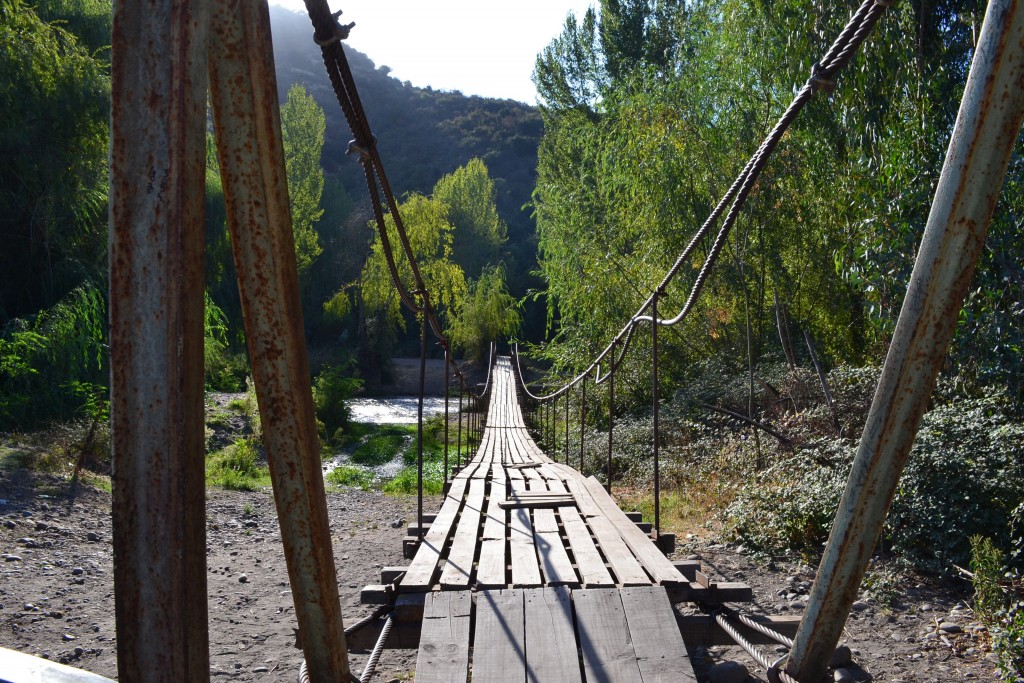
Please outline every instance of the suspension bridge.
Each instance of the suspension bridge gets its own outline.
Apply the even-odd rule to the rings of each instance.
[[[671,603],[691,600],[709,608],[700,628],[721,629],[758,659],[771,681],[819,681],[825,673],[879,533],[955,326],[1024,114],[1024,4],[1015,0],[991,1],[907,295],[846,489],[803,617],[790,639],[794,624],[759,622],[724,605],[750,598],[745,585],[713,583],[694,566],[669,562],[645,530],[619,510],[603,485],[541,451],[525,427],[520,398],[552,403],[575,387],[607,381],[614,405],[614,375],[639,327],[651,325],[655,462],[657,468],[657,330],[686,318],[716,262],[738,213],[787,127],[816,92],[827,91],[892,1],[864,0],[771,132],[650,297],[584,371],[545,396],[532,396],[504,357],[495,363],[479,450],[453,477],[438,513],[418,516],[409,563],[364,592],[367,601],[384,603],[368,619],[343,627],[310,389],[266,3],[231,0],[193,0],[178,3],[114,3],[111,139],[111,408],[114,439],[113,508],[118,674],[121,681],[204,681],[210,679],[205,558],[202,263],[206,106],[211,105],[249,352],[304,659],[300,680],[323,683],[353,680],[346,655],[360,633],[378,633],[369,667],[358,680],[367,681],[392,628],[418,623],[417,681],[695,681],[686,652],[687,625],[676,617]],[[361,163],[387,264],[401,301],[420,321],[423,359],[430,329],[465,389],[410,245],[342,47],[349,30],[322,0],[305,2],[332,86],[354,136],[349,148]],[[670,319],[658,316],[659,298],[720,218],[722,223],[681,312]],[[8,651],[0,653],[6,680],[106,680]],[[788,654],[772,662],[754,646],[762,637],[787,645]],[[399,244],[393,250],[384,212],[392,215]],[[405,258],[412,282],[400,278],[395,255]]]

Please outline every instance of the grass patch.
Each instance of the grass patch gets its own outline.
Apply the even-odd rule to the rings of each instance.
[[[381,488],[385,493],[406,495],[417,493],[417,468],[414,464],[404,468]],[[432,495],[440,494],[443,489],[443,463],[438,461],[428,462],[425,459],[424,466],[423,485],[424,493]]]
[[[374,477],[373,473],[360,467],[344,465],[331,470],[326,477],[328,483],[339,486],[357,487],[363,490],[369,490],[374,481]]]
[[[372,467],[385,464],[394,459],[396,455],[407,452],[409,442],[411,441],[415,460],[415,449],[416,425],[370,425],[371,429],[363,436],[350,457],[351,461],[358,464]]]
[[[237,439],[234,443],[221,450],[206,456],[206,484],[231,490],[250,491],[260,490],[271,485],[268,467],[258,464],[259,452],[252,439]]]

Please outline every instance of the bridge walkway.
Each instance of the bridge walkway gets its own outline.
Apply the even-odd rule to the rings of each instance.
[[[417,683],[436,681],[640,682],[696,681],[671,604],[713,589],[685,577],[640,528],[620,510],[599,482],[552,460],[534,443],[525,426],[510,360],[502,356],[493,369],[493,385],[485,428],[477,454],[452,480],[444,500],[397,587],[401,597],[423,598],[416,676]]]

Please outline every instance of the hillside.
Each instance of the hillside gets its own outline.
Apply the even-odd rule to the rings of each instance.
[[[387,66],[376,66],[369,57],[346,46],[346,51],[367,115],[377,139],[393,188],[399,196],[412,191],[428,193],[439,178],[476,157],[483,158],[496,184],[498,209],[509,228],[509,251],[520,274],[535,267],[534,221],[524,205],[529,203],[535,182],[537,147],[543,129],[538,109],[513,100],[497,100],[415,87],[391,77]],[[270,6],[279,91],[282,102],[291,84],[302,83],[327,113],[327,128],[323,159],[324,171],[337,177],[351,197],[358,201],[366,195],[365,181],[357,163],[345,154],[351,135],[326,76],[318,47],[313,43],[310,22],[307,16],[276,6]]]

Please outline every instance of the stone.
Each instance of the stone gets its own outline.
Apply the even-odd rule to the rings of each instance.
[[[8,562],[22,561],[22,558],[19,556],[11,554],[4,554],[3,559]]]
[[[6,528],[11,529],[15,528],[18,525],[12,520],[6,520],[5,524]]]
[[[856,612],[860,612],[865,610],[868,608],[868,604],[866,602],[858,600],[853,603],[851,607],[852,611]]]
[[[852,683],[855,679],[851,671],[846,668],[837,668],[833,673],[833,680],[837,683]]]
[[[836,648],[828,664],[830,668],[842,667],[848,664],[852,661],[852,653],[850,648],[845,645],[841,645]]]
[[[94,532],[91,531],[87,533],[87,540],[92,542],[96,542],[100,540],[100,538],[98,534]]]
[[[243,573],[238,577],[238,581],[241,583],[247,583],[248,579],[247,575]]]
[[[747,680],[749,673],[746,667],[738,662],[730,661],[724,661],[711,667],[707,674],[707,679],[709,683],[742,683]]]
[[[35,525],[35,531],[46,531],[48,528],[48,523],[41,521],[37,521]]]
[[[951,634],[955,634],[960,633],[964,630],[959,626],[961,625],[951,622],[944,622],[939,625],[939,630],[944,633]]]
[[[66,633],[62,635],[62,639],[64,642],[68,642],[76,640],[76,636]]]
[[[84,573],[84,569],[80,567],[74,567],[72,570],[71,574],[75,576],[79,576]]]

